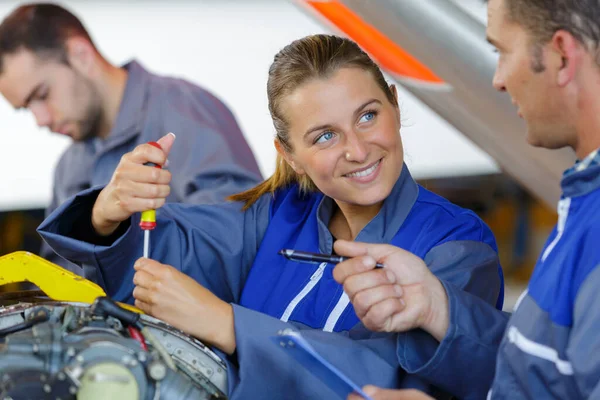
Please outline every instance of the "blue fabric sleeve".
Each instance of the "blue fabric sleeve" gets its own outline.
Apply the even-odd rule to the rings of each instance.
[[[303,336],[317,352],[359,385],[373,384],[383,387],[391,388],[398,387],[403,374],[394,355],[396,346],[396,334],[388,334],[374,333],[358,329],[340,333],[324,332],[293,323],[288,323],[261,313],[233,304],[236,341],[236,360],[227,357],[229,386],[229,399],[269,399],[274,398],[319,399],[337,398],[335,394],[323,383],[300,365],[269,339],[279,331],[292,328],[301,331]]]
[[[425,261],[435,275],[439,278],[447,293],[449,304],[449,327],[446,335],[441,343],[423,330],[415,330],[399,334],[398,345],[398,358],[401,366],[409,373],[417,375],[433,385],[462,399],[484,399],[493,379],[496,355],[509,316],[494,307],[498,298],[502,280],[498,272],[498,257],[496,251],[485,243],[473,241],[451,241],[435,247],[427,254]]]
[[[157,226],[151,233],[151,243],[150,258],[175,267],[193,278],[225,301],[235,302],[239,300],[244,283],[269,221],[270,195],[265,195],[246,211],[241,211],[240,203],[226,203],[214,205],[196,205],[168,204],[157,211]],[[132,303],[133,279],[134,271],[132,267],[135,261],[142,256],[143,244],[143,232],[138,228],[139,213],[119,227],[124,232],[113,241],[96,238],[91,233],[91,211],[100,189],[95,188],[81,193],[61,206],[46,219],[38,229],[41,236],[57,253],[95,275],[95,281],[105,288],[108,295],[119,301]]]
[[[600,264],[598,264],[588,275],[578,291],[574,307],[573,324],[566,352],[573,368],[574,378],[582,398],[587,398],[591,399],[600,398],[600,360],[598,356],[600,348],[600,311],[598,307],[600,300]],[[593,240],[598,240],[596,235]]]

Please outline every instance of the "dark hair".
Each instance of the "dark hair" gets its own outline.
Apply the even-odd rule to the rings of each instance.
[[[267,87],[268,103],[270,112],[276,132],[277,139],[286,151],[292,151],[288,130],[289,126],[282,109],[281,104],[284,98],[289,95],[301,85],[313,79],[329,77],[342,68],[352,67],[370,72],[378,85],[392,104],[397,105],[396,98],[377,64],[354,42],[348,39],[332,35],[319,34],[306,37],[295,41],[285,47],[276,55],[270,67]],[[313,182],[305,175],[299,176],[278,153],[276,163],[276,170],[272,176],[254,188],[228,198],[234,201],[244,201],[246,209],[263,195],[269,193],[293,183],[298,183],[302,191],[312,191],[317,190]]]
[[[83,37],[93,44],[90,36],[78,18],[62,7],[51,3],[35,3],[21,6],[16,9],[4,19],[0,25],[0,74],[3,69],[3,62],[6,55],[14,54],[22,49],[30,50],[40,57],[53,58],[66,63],[67,57],[65,43],[68,38],[78,36]]]
[[[569,32],[579,41],[586,46],[598,65],[600,65],[600,2],[596,0],[504,0],[508,18],[522,26],[532,35],[532,45],[537,46],[547,43],[558,30],[564,30]]]

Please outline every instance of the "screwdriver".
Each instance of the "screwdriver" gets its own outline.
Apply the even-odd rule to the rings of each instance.
[[[144,232],[144,237],[143,258],[149,258],[150,246],[150,231],[156,228],[156,211],[154,209],[150,210],[142,211],[141,218],[139,225]],[[159,165],[151,162],[148,162],[143,165],[159,168],[163,168]],[[156,142],[147,142],[151,145],[162,150],[161,146]]]

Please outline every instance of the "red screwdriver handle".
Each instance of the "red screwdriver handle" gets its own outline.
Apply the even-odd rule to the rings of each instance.
[[[146,210],[141,213],[141,217],[139,225],[141,229],[146,230],[153,230],[156,226],[156,214],[155,210]],[[143,164],[147,166],[152,166],[160,169],[161,167],[160,165],[150,162]],[[156,142],[147,142],[151,145],[162,150],[161,146]]]
[[[148,144],[162,150],[162,147],[156,142],[152,141],[147,143]],[[159,165],[151,162],[148,162],[143,165],[152,166],[153,166],[156,168],[163,168]]]

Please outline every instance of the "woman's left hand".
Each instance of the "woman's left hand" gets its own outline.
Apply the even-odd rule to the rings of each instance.
[[[179,329],[203,341],[220,349],[228,354],[232,354],[236,349],[233,312],[231,305],[221,300],[190,277],[172,267],[147,258],[139,258],[134,265],[136,272],[133,279],[135,286],[133,293],[135,300],[135,306],[147,313],[170,324]]]

